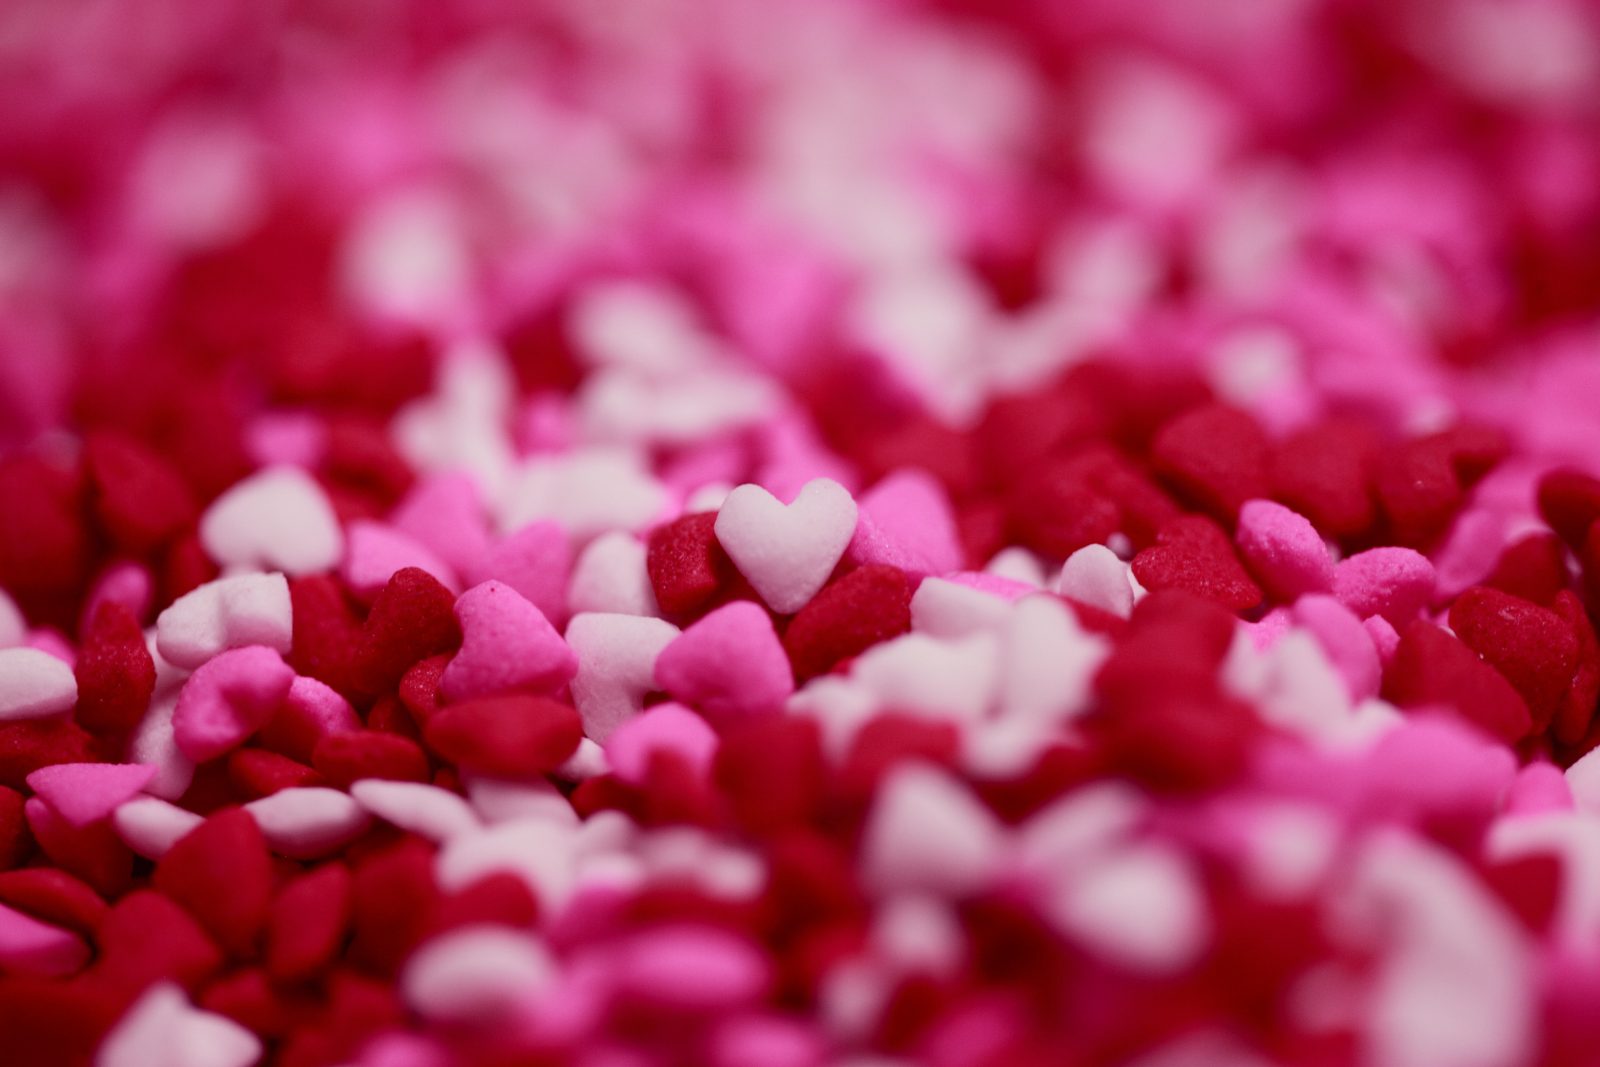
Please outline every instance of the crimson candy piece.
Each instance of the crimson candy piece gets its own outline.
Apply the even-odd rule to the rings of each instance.
[[[32,798],[25,802],[24,811],[31,832],[40,849],[51,862],[80,878],[103,896],[114,897],[126,889],[132,876],[134,856],[107,820],[80,827],[70,824],[40,799]]]
[[[1157,537],[1157,544],[1138,553],[1131,565],[1134,576],[1148,590],[1182,590],[1213,601],[1235,612],[1248,611],[1261,603],[1262,592],[1240,562],[1226,533],[1212,520],[1200,515],[1184,515],[1164,526]]]
[[[1375,476],[1382,447],[1375,433],[1364,424],[1352,421],[1328,420],[1299,429],[1271,448],[1269,465],[1272,497],[1309,519],[1323,535],[1338,540],[1351,540],[1367,532],[1376,521]]]
[[[36,917],[45,922],[63,926],[92,937],[109,909],[105,900],[87,884],[63,870],[49,867],[37,867],[0,873],[0,902]]]
[[[369,855],[355,866],[352,883],[352,917],[354,936],[349,955],[351,960],[382,974],[392,973],[433,925],[439,897],[433,878],[433,849],[420,839],[409,837],[384,850]]]
[[[1506,743],[1516,743],[1532,730],[1532,719],[1526,702],[1506,678],[1482,660],[1461,640],[1424,620],[1416,620],[1403,633],[1392,664],[1385,673],[1382,690],[1386,699],[1404,708],[1442,706],[1454,710],[1458,715]]]
[[[482,877],[461,890],[441,899],[435,918],[435,932],[484,923],[517,927],[531,927],[538,917],[539,905],[536,896],[523,879],[507,872],[495,872]]]
[[[4,1034],[4,1061],[8,1067],[89,1067],[97,1046],[119,1016],[122,1006],[114,992],[104,987],[84,981],[69,982],[20,976],[0,976],[0,1034]]]
[[[252,800],[270,795],[282,789],[325,785],[324,779],[313,768],[276,752],[258,748],[238,748],[230,754],[227,761],[227,773],[229,781],[240,794]]]
[[[1205,790],[1234,780],[1242,773],[1265,729],[1252,708],[1218,689],[1217,666],[1232,636],[1233,619],[1214,604],[1187,594],[1159,591],[1143,599],[1131,621],[1129,635],[1102,664],[1093,681],[1100,704],[1086,722],[1086,735],[1106,769],[1130,776],[1156,790],[1182,792]]]
[[[1449,623],[1456,636],[1509,681],[1526,702],[1536,733],[1545,730],[1570,689],[1579,658],[1578,639],[1565,619],[1556,613],[1506,593],[1480,586],[1467,589],[1456,599],[1449,612]]]
[[[158,860],[151,880],[154,887],[184,907],[232,956],[252,958],[272,901],[272,861],[265,840],[253,818],[241,808],[227,808],[215,813],[179,840]]]
[[[397,735],[415,741],[420,740],[421,736],[416,724],[398,697],[390,694],[376,701],[367,716],[366,725],[369,730]]]
[[[414,723],[423,723],[440,707],[439,687],[442,676],[451,658],[448,654],[441,654],[424,659],[414,664],[401,679],[398,691],[399,699],[410,714]]]
[[[1243,502],[1266,496],[1269,488],[1268,441],[1253,417],[1235,409],[1216,404],[1199,407],[1167,423],[1156,436],[1150,450],[1156,473],[1181,497],[1231,527]]]
[[[954,765],[960,749],[961,734],[953,723],[889,712],[872,717],[858,730],[839,774],[838,784],[847,795],[864,801],[869,798],[882,778],[900,762],[914,760],[950,767]]]
[[[27,775],[42,767],[60,763],[99,762],[93,739],[81,726],[66,717],[23,721],[0,724],[0,783],[14,789],[24,789]]]
[[[395,734],[376,731],[359,731],[329,734],[318,742],[312,754],[312,765],[330,784],[346,790],[352,782],[366,778],[424,782],[428,780],[429,768],[427,756],[415,742]]]
[[[290,1031],[296,1022],[297,1006],[269,982],[267,974],[259,967],[251,967],[238,970],[217,979],[207,986],[198,999],[198,1007],[231,1019],[257,1034],[268,1038],[279,1037]]]
[[[28,851],[31,839],[27,826],[24,811],[24,796],[16,790],[5,786],[0,786],[0,871],[8,870],[16,866]]]
[[[99,524],[115,547],[139,557],[166,543],[196,520],[197,506],[192,491],[169,461],[134,438],[112,431],[91,432],[85,444],[84,459],[91,490],[91,506]]]
[[[825,775],[820,730],[816,722],[807,718],[773,716],[743,722],[724,732],[713,760],[712,778],[736,820],[749,832],[760,834],[806,823],[812,818],[821,797]]]
[[[646,827],[682,824],[713,828],[719,825],[720,808],[716,797],[704,775],[679,753],[659,751],[651,754],[646,766],[645,780],[640,791],[642,802],[637,816]]]
[[[163,602],[168,603],[216,578],[221,573],[215,562],[211,560],[196,534],[188,533],[177,537],[162,553],[160,568],[160,585]]]
[[[1482,868],[1483,880],[1534,935],[1541,935],[1548,929],[1562,895],[1563,871],[1561,861],[1556,856],[1535,854],[1489,863]]]
[[[525,778],[547,773],[571,757],[583,736],[582,720],[572,707],[549,698],[530,694],[507,694],[445,706],[428,719],[423,732],[428,746],[441,757],[466,769],[487,775]]]
[[[24,600],[32,595],[73,592],[85,580],[90,550],[89,535],[81,516],[81,480],[77,474],[30,455],[0,459],[0,513],[6,520],[0,523],[0,587]]]
[[[1378,499],[1391,536],[1396,544],[1417,548],[1425,548],[1445,530],[1464,500],[1464,491],[1449,451],[1428,438],[1401,443],[1377,468],[1376,485]]]
[[[1600,516],[1600,479],[1579,470],[1560,468],[1547,473],[1540,481],[1537,492],[1537,500],[1541,516],[1565,542],[1575,548],[1582,547],[1591,526]]]
[[[1554,736],[1563,745],[1575,745],[1582,740],[1593,722],[1600,697],[1600,642],[1579,598],[1569,590],[1561,590],[1552,601],[1552,610],[1568,624],[1577,643],[1578,659],[1571,685],[1555,715],[1552,725]]]
[[[1551,533],[1536,530],[1508,545],[1501,555],[1493,571],[1482,584],[1548,607],[1560,591],[1565,590],[1569,584],[1565,549],[1560,539]]]
[[[412,665],[425,658],[460,647],[462,633],[454,612],[455,597],[432,575],[418,567],[406,567],[396,572],[378,594],[363,626],[357,654],[363,688],[374,695],[391,691]]]
[[[292,645],[289,662],[298,673],[321,681],[348,697],[359,694],[358,658],[362,645],[362,629],[340,583],[328,575],[313,575],[293,579],[289,582],[293,617]]]
[[[120,603],[105,601],[97,607],[85,632],[74,667],[78,690],[75,719],[83,728],[97,732],[120,732],[130,730],[141,721],[149,705],[156,681],[155,666],[138,621],[130,610]]]
[[[975,435],[986,466],[996,480],[1009,482],[1020,473],[1049,460],[1082,441],[1102,437],[1109,428],[1109,413],[1096,396],[1084,389],[1063,382],[1054,387],[998,397],[991,401]]]
[[[715,511],[683,516],[652,530],[647,541],[646,567],[658,606],[667,617],[681,619],[696,615],[711,604],[721,590],[732,584],[736,577],[735,569],[714,535]]]
[[[222,965],[222,954],[215,942],[187,911],[164,895],[148,889],[136,889],[113,904],[99,926],[97,938],[99,956],[93,974],[116,986],[135,993],[156,980],[171,980],[193,992]]]
[[[872,646],[910,630],[910,602],[915,588],[911,579],[900,569],[884,564],[870,564],[854,570],[824,587],[790,622],[783,635],[783,642],[799,683],[825,673],[844,660],[856,656]]]
[[[1424,443],[1439,450],[1446,456],[1462,485],[1469,488],[1477,484],[1510,453],[1510,442],[1502,430],[1485,424],[1461,423],[1423,438]]]
[[[334,960],[350,926],[353,879],[347,868],[335,861],[288,882],[280,891],[271,906],[266,936],[265,963],[267,972],[275,981],[290,982],[310,979],[323,971]]]
[[[379,420],[362,416],[337,416],[327,420],[325,445],[320,472],[333,488],[362,497],[371,502],[374,515],[392,509],[414,480],[412,469],[395,448],[385,427]]]
[[[999,500],[978,499],[959,508],[956,515],[957,534],[969,565],[979,566],[1007,545],[1008,510]]]
[[[1006,499],[1010,531],[1019,543],[1048,557],[1060,559],[1089,544],[1102,543],[1119,529],[1121,514],[1116,504],[1091,485],[1086,472],[1065,459],[1030,468],[1016,483]]]
[[[1077,452],[1068,460],[1069,467],[1079,472],[1096,492],[1117,506],[1120,516],[1120,528],[1138,548],[1153,542],[1160,528],[1183,513],[1177,503],[1128,457],[1108,444],[1091,444]]]

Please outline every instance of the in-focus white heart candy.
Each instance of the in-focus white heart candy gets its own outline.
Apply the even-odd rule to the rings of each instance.
[[[1058,580],[1057,591],[1067,597],[1124,619],[1130,616],[1134,600],[1128,565],[1105,545],[1093,544],[1081,548],[1068,557]]]
[[[326,494],[312,476],[297,468],[285,466],[266,469],[235,484],[213,502],[202,517],[199,527],[200,540],[210,558],[225,566],[259,567],[298,576],[328,570],[339,563],[344,547],[340,525]]]
[[[851,541],[858,518],[857,504],[846,489],[832,479],[820,478],[806,483],[791,505],[785,505],[760,485],[746,484],[733,489],[719,511],[714,528],[718,541],[742,574],[775,612],[786,614],[798,611],[822,588]]]
[[[225,650],[259,644],[285,654],[292,648],[292,604],[286,579],[281,573],[239,575],[215,580],[190,591],[167,607],[156,620],[157,648],[162,659],[175,666],[193,670]]]

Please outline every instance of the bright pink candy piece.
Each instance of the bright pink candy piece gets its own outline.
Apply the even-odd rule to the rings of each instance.
[[[713,611],[683,631],[661,653],[655,664],[656,683],[675,699],[699,709],[715,722],[778,711],[795,688],[791,665],[766,611],[751,601],[735,601]]]
[[[441,678],[441,691],[448,700],[459,701],[517,690],[551,693],[572,680],[579,665],[575,654],[538,608],[505,583],[490,579],[460,595],[454,608],[463,632],[463,645],[447,666]]]
[[[1352,701],[1359,701],[1377,695],[1381,683],[1382,667],[1372,637],[1360,618],[1333,597],[1325,595],[1302,596],[1295,604],[1291,613],[1294,622],[1311,632],[1323,649],[1330,663],[1342,677]]]
[[[718,745],[716,734],[703,718],[679,704],[668,703],[655,706],[623,723],[605,742],[605,753],[612,770],[621,780],[641,786],[645,781],[651,759],[656,752],[671,753],[681,757],[698,773],[704,773],[709,767]]]
[[[287,696],[294,681],[294,673],[277,652],[259,645],[224,652],[200,667],[187,681],[179,696],[172,726],[178,749],[188,758],[200,763],[220,755],[239,745],[270,719]]]
[[[478,572],[484,578],[495,579],[509,586],[533,604],[555,625],[563,625],[567,616],[567,588],[572,566],[571,546],[566,534],[556,522],[540,521],[521,528],[497,543],[487,554]]]
[[[1236,540],[1242,559],[1269,595],[1278,600],[1290,601],[1304,593],[1325,592],[1333,587],[1334,568],[1323,540],[1309,520],[1288,508],[1271,501],[1258,499],[1247,502],[1240,508]]]
[[[1505,804],[1506,813],[1512,815],[1532,815],[1573,810],[1575,806],[1574,794],[1565,774],[1553,764],[1546,762],[1536,762],[1523,766],[1507,793]]]
[[[4,905],[0,905],[0,972],[57,978],[73,974],[82,968],[89,958],[89,949],[78,936],[64,929],[44,923]]]
[[[911,469],[890,474],[860,498],[857,526],[847,550],[847,558],[858,564],[885,563],[917,575],[941,575],[960,568],[963,557],[948,499],[940,483],[922,471]]]
[[[477,573],[490,549],[490,540],[477,487],[472,478],[460,473],[447,473],[423,480],[409,492],[391,516],[393,527],[430,551],[459,575]]]
[[[148,764],[63,763],[44,767],[26,776],[27,785],[71,825],[82,827],[107,818],[121,805],[139,794],[154,776],[156,768]]]
[[[1359,616],[1381,615],[1397,628],[1403,627],[1431,602],[1435,589],[1435,570],[1430,561],[1419,552],[1404,547],[1379,547],[1352,556],[1340,563],[1336,569],[1333,590],[1336,597]]]
[[[616,976],[623,989],[634,997],[679,1010],[719,1010],[750,1002],[763,993],[771,980],[768,958],[745,939],[733,933],[712,927],[684,926],[662,926],[638,932],[624,950]]]
[[[454,571],[437,555],[416,539],[390,526],[370,521],[351,522],[347,532],[347,545],[340,575],[356,594],[368,597],[376,595],[396,572],[407,567],[417,567],[427,572],[453,591],[459,588]]]

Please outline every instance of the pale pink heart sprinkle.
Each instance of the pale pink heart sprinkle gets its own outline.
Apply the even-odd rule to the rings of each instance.
[[[293,787],[282,789],[244,805],[243,809],[253,817],[270,847],[284,856],[301,860],[317,858],[335,852],[364,832],[371,821],[368,814],[351,796],[338,790],[324,787]]]
[[[201,816],[155,796],[139,796],[122,803],[112,815],[112,823],[118,835],[135,853],[148,859],[158,859],[178,841],[203,821]]]
[[[671,754],[682,758],[696,774],[703,775],[708,772],[718,744],[716,733],[703,718],[681,705],[668,703],[654,706],[626,721],[607,739],[604,749],[612,771],[622,780],[637,785],[644,784],[652,758],[658,753]]]
[[[296,712],[306,721],[316,724],[321,734],[352,732],[362,729],[362,723],[351,704],[335,690],[318,679],[297,675],[291,684],[283,705],[283,710]]]
[[[238,746],[272,717],[289,693],[296,675],[277,652],[259,645],[226,651],[201,666],[186,682],[178,698],[172,722],[175,741],[182,754],[197,763],[208,761]]]
[[[460,576],[476,575],[484,565],[491,545],[486,516],[476,483],[471,477],[459,472],[448,472],[426,478],[411,489],[390,516],[390,525],[430,551]]]
[[[1363,619],[1362,623],[1368,634],[1383,666],[1387,669],[1398,649],[1400,638],[1395,626],[1379,614]]]
[[[104,1039],[96,1056],[95,1067],[149,1067],[153,1064],[165,1064],[174,1067],[250,1067],[260,1059],[263,1051],[260,1040],[250,1031],[224,1016],[192,1008],[181,989],[165,980],[149,987]]]
[[[472,574],[479,580],[494,579],[506,584],[536,606],[554,626],[564,625],[568,615],[567,588],[572,569],[572,556],[570,542],[562,528],[554,522],[543,521],[529,524],[513,532],[492,546]]]
[[[771,981],[771,961],[758,947],[736,933],[712,927],[684,926],[656,926],[633,934],[624,946],[613,977],[622,990],[631,996],[682,1011],[719,1011],[752,1002],[766,991]]]
[[[858,502],[859,518],[846,555],[854,564],[884,563],[918,575],[940,575],[959,569],[964,559],[949,501],[941,484],[925,472],[911,469],[894,472],[862,495]]]
[[[151,608],[155,592],[154,578],[149,568],[140,562],[121,561],[110,566],[97,578],[85,605],[79,626],[87,626],[101,604],[109,602],[117,603],[128,609],[136,619],[143,619]],[[4,642],[0,640],[0,647],[4,647]]]
[[[481,829],[482,823],[470,804],[457,794],[430,784],[365,778],[350,785],[350,794],[367,812],[407,831],[438,842]]]
[[[795,688],[790,662],[766,611],[751,601],[735,601],[710,612],[690,626],[663,649],[654,666],[657,685],[675,699],[699,709],[713,721],[726,721],[778,711]]]
[[[55,978],[60,978],[76,973],[89,961],[90,949],[79,936],[65,929],[44,923],[24,913],[0,903],[0,972]]]
[[[440,690],[447,700],[458,701],[517,690],[553,693],[569,682],[578,670],[578,658],[539,609],[505,583],[489,580],[463,593],[456,601],[455,610],[463,635],[462,647],[449,662],[441,678]]]
[[[504,926],[480,925],[455,930],[428,941],[411,955],[400,978],[400,989],[407,1003],[423,1017],[443,1021],[492,1021],[538,995],[555,980],[556,967],[547,950],[529,934]]]
[[[1350,698],[1354,703],[1377,695],[1382,681],[1382,666],[1372,637],[1360,618],[1333,597],[1321,594],[1304,596],[1295,602],[1291,614],[1294,622],[1312,633],[1345,683]]]
[[[967,895],[988,885],[998,874],[998,861],[1005,846],[997,819],[961,784],[942,771],[914,761],[897,766],[879,788],[863,832],[861,850],[862,880],[877,893],[922,892],[953,896]]]
[[[156,767],[147,764],[66,763],[47,766],[30,773],[26,779],[28,787],[48,803],[65,821],[74,826],[86,826],[110,817],[117,808],[140,793],[155,775]]]
[[[47,652],[35,648],[18,647],[0,650],[0,722],[51,717],[70,711],[77,701],[77,683],[71,666]]]
[[[1240,509],[1236,537],[1242,559],[1271,597],[1289,602],[1302,594],[1326,592],[1333,587],[1334,567],[1325,544],[1313,525],[1301,515],[1275,502],[1260,499],[1247,501]]]
[[[295,576],[330,570],[339,562],[344,546],[343,532],[326,493],[312,476],[298,467],[282,466],[259,471],[231,486],[209,506],[200,519],[199,536],[208,555],[222,566],[266,568]]]
[[[1403,627],[1429,605],[1435,593],[1436,578],[1434,566],[1426,557],[1412,549],[1400,547],[1379,547],[1351,556],[1336,567],[1333,589],[1334,595],[1360,617],[1380,615],[1397,628]]]
[[[660,652],[680,634],[678,628],[660,619],[620,614],[588,613],[575,615],[567,627],[566,641],[578,658],[578,671],[571,684],[572,703],[583,718],[586,735],[603,744],[617,727],[641,710],[645,696],[655,687],[655,664]]]
[[[1062,595],[1120,618],[1129,618],[1133,607],[1133,594],[1128,565],[1106,546],[1096,544],[1077,549],[1065,562],[1057,584],[1057,591]]]
[[[65,635],[56,628],[47,626],[34,629],[27,637],[25,647],[46,654],[64,664],[70,669],[74,668],[77,660],[77,650]]]
[[[1536,815],[1574,810],[1575,804],[1574,791],[1565,774],[1558,767],[1548,762],[1541,761],[1528,764],[1521,768],[1506,795],[1505,814],[1513,816]]]
[[[388,525],[366,520],[357,520],[348,526],[346,548],[340,572],[343,579],[359,596],[374,597],[397,571],[410,567],[417,567],[427,572],[453,592],[459,589],[455,572],[436,554],[416,539]]]

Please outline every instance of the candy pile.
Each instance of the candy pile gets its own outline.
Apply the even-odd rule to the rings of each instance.
[[[0,15],[0,1062],[10,1067],[826,1067],[1593,1067],[1600,1060],[1600,289],[1600,6],[1581,0],[881,0],[422,0],[396,4],[11,0]]]

